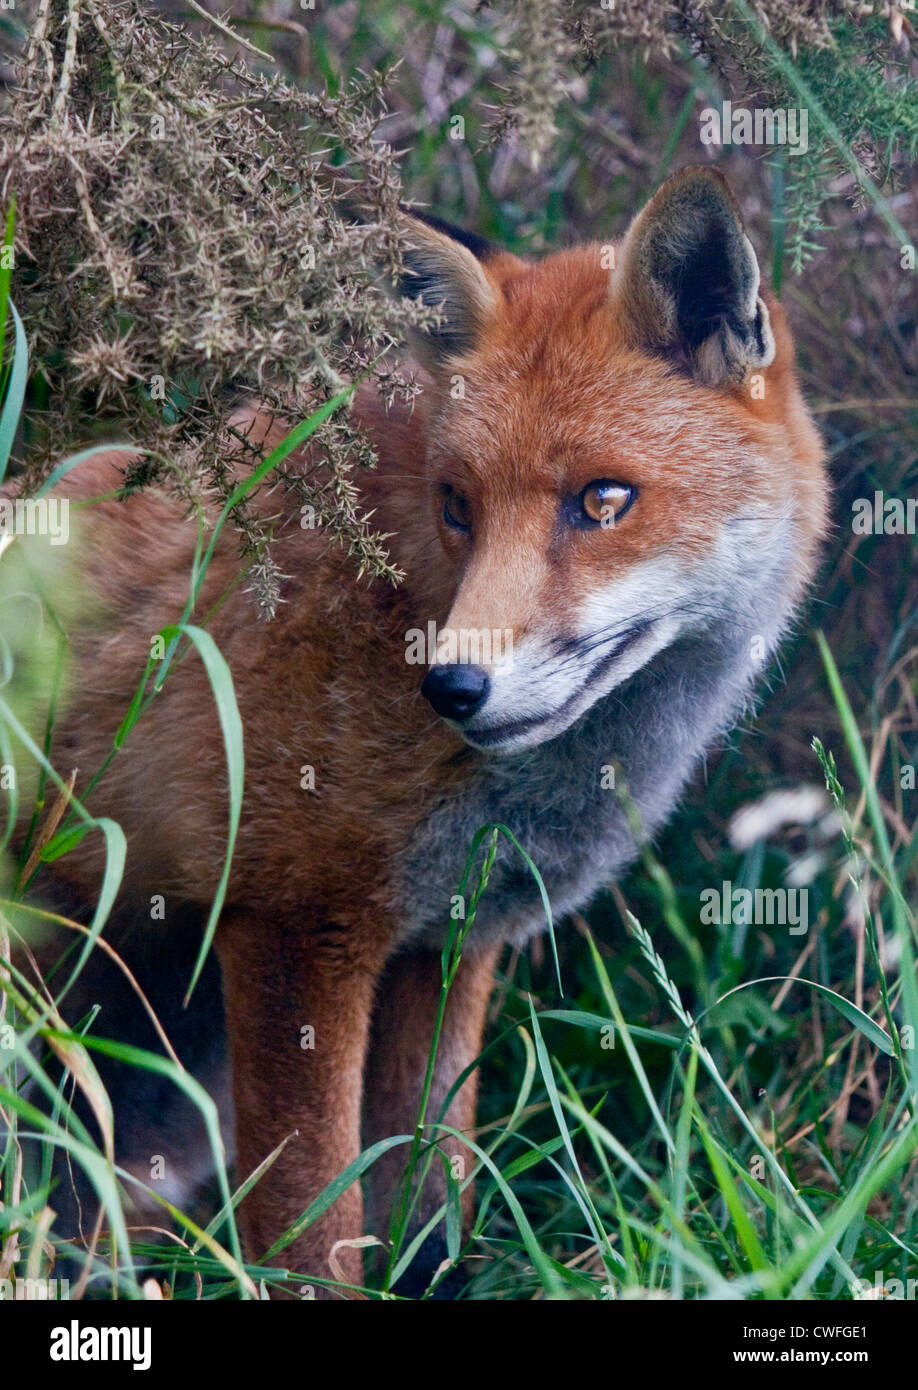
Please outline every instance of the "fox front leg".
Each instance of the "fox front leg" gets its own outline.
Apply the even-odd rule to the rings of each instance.
[[[389,960],[377,990],[366,1069],[363,1146],[397,1134],[414,1133],[441,995],[442,976],[439,952],[405,949]],[[499,951],[493,949],[475,953],[466,949],[449,993],[426,1116],[428,1126],[437,1120],[452,1083],[480,1053],[487,1006]],[[385,1242],[389,1233],[392,1209],[399,1197],[409,1148],[400,1146],[387,1151],[368,1173],[367,1229]],[[399,1294],[420,1296],[447,1253],[442,1231],[433,1233],[394,1290]],[[445,1200],[447,1187],[442,1159],[437,1155],[431,1164],[410,1225],[409,1237],[425,1224]],[[478,1080],[477,1069],[457,1092],[444,1121],[464,1133],[474,1130]],[[462,1141],[442,1134],[436,1139],[460,1178],[474,1163],[470,1151]],[[473,1190],[469,1185],[462,1197],[464,1225],[467,1229],[472,1219]],[[436,1291],[449,1298],[463,1280],[451,1275]]]
[[[375,980],[385,958],[363,942],[358,932],[337,926],[311,928],[302,922],[268,922],[241,916],[223,921],[218,937],[234,1082],[238,1176],[242,1182],[286,1139],[282,1152],[240,1205],[240,1220],[246,1257],[258,1260],[360,1152],[360,1122],[363,1072]],[[364,1233],[360,1181],[353,1183],[327,1211],[270,1261],[301,1273],[304,1280],[336,1280],[331,1252],[347,1283],[363,1284],[361,1250],[334,1246]],[[336,1297],[334,1291],[316,1283],[315,1297]]]

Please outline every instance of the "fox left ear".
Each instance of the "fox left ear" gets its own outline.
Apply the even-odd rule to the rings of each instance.
[[[611,300],[620,313],[626,337],[634,345],[670,358],[703,384],[715,388],[742,381],[749,370],[769,366],[776,352],[767,308],[759,293],[760,275],[755,255],[743,226],[739,208],[726,180],[718,172],[702,166],[686,168],[666,181],[629,228],[610,287]]]
[[[497,310],[500,291],[485,272],[486,261],[499,254],[498,248],[484,239],[456,228],[434,217],[406,211],[404,217],[406,247],[404,255],[404,273],[397,287],[399,294],[440,310],[442,318],[438,326],[412,333],[412,346],[428,368],[436,370],[446,358],[460,355],[474,348]]]

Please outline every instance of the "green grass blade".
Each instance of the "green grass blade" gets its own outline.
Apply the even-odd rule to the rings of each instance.
[[[185,999],[187,1005],[199,977],[211,945],[226,894],[241,814],[244,780],[243,726],[239,712],[230,668],[211,635],[198,626],[183,624],[162,629],[167,639],[185,634],[195,646],[205,667],[217,708],[224,746],[229,781],[229,822],[226,853],[220,879],[210,910],[200,950]]]
[[[873,1019],[851,1001],[832,989],[815,981],[795,976],[767,976],[744,982],[723,994],[696,1018],[696,1024],[700,1024],[705,1015],[715,1009],[728,998],[744,990],[772,982],[791,982],[808,986],[823,998],[885,1055],[892,1057],[896,1055],[891,1038]]]
[[[11,454],[23,407],[28,376],[28,348],[23,324],[11,298],[7,303],[15,324],[15,344],[14,355],[0,418],[0,484],[3,480]]]
[[[724,1161],[719,1148],[699,1112],[696,1116],[696,1123],[716,1181],[733,1223],[737,1236],[753,1270],[764,1271],[769,1268],[769,1263],[734,1182],[728,1166]]]

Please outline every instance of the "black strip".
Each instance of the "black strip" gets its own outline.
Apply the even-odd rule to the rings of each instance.
[[[403,211],[435,230],[460,243],[481,261],[486,262],[499,252],[500,248],[484,238],[455,226],[435,216],[409,208],[403,207]]]

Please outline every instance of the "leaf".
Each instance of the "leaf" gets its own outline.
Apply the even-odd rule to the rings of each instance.
[[[849,1000],[822,984],[801,977],[783,976],[759,977],[737,986],[718,998],[710,1008],[715,1008],[732,995],[742,990],[758,985],[771,982],[786,981],[807,985],[823,997],[843,1016],[863,1033],[873,1045],[877,1047],[887,1056],[895,1056],[895,1050],[889,1035],[868,1015]],[[696,1022],[700,1022],[703,1013]]]
[[[446,1245],[450,1262],[454,1263],[458,1262],[461,1246],[462,1218],[460,1186],[447,1163],[446,1181],[447,1185],[446,1206]]]
[[[696,1117],[699,1131],[717,1183],[727,1207],[740,1242],[752,1268],[757,1272],[769,1269],[768,1261],[729,1169],[717,1145],[699,1112]]]
[[[25,332],[19,315],[11,298],[7,303],[15,324],[15,347],[13,361],[0,418],[0,483],[4,477],[18,427],[24,402],[28,373],[28,350]]]
[[[301,1215],[271,1246],[261,1260],[262,1264],[272,1260],[330,1208],[350,1185],[357,1180],[385,1153],[396,1146],[412,1143],[413,1135],[399,1135],[380,1141],[366,1149],[326,1186]]]
[[[43,497],[49,492],[74,468],[84,461],[100,453],[119,452],[125,452],[135,457],[141,452],[136,445],[118,442],[112,443],[98,444],[69,456],[54,468],[37,493],[36,497]]]
[[[182,623],[162,629],[164,637],[171,638],[185,634],[196,647],[205,667],[215,700],[224,743],[229,783],[229,823],[226,854],[218,886],[212,903],[199,953],[185,999],[187,1005],[208,954],[226,893],[241,813],[244,779],[243,729],[230,668],[211,635],[199,627]]]
[[[539,1015],[540,1022],[549,1019],[568,1023],[596,1033],[611,1027],[618,1033],[622,1032],[617,1025],[609,1018],[586,1011],[562,1010],[540,1010]],[[659,1044],[676,1051],[681,1048],[683,1041],[681,1037],[660,1031],[629,1025],[627,1030],[632,1037]]]
[[[3,365],[6,331],[8,316],[9,294],[12,275],[12,256],[0,259],[0,366]],[[3,250],[12,249],[14,244],[15,208],[15,197],[12,197],[8,211],[3,246]]]
[[[40,854],[40,859],[45,863],[53,862],[68,853],[79,845],[85,837],[91,827],[87,824],[80,824],[58,833],[45,845]]]

